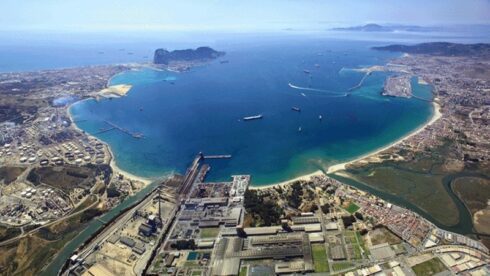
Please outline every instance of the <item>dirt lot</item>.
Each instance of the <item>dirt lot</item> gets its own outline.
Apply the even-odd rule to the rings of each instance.
[[[372,245],[376,245],[384,243],[388,243],[391,245],[395,244],[399,244],[402,240],[399,238],[387,229],[383,227],[384,228],[378,228],[373,230],[369,232],[369,237],[371,241]]]
[[[62,190],[68,193],[72,191],[75,188],[90,188],[95,182],[94,178],[96,174],[96,170],[92,168],[86,167],[70,167],[49,167],[35,168],[29,173],[28,180],[36,185],[43,183]]]
[[[9,184],[16,180],[18,176],[19,176],[24,172],[25,168],[19,167],[0,167],[0,182],[3,181],[3,183],[8,185]]]

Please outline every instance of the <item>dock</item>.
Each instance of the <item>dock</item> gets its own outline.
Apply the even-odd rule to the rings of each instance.
[[[95,135],[104,133],[110,131],[117,129],[113,127],[109,127],[109,128],[99,130],[99,131],[95,133]]]
[[[178,191],[179,196],[181,199],[186,198],[197,178],[200,171],[199,168],[200,167],[203,156],[200,152],[195,158],[192,163],[190,167],[187,170],[182,183]]]
[[[113,129],[116,129],[137,139],[144,138],[144,136],[142,133],[134,132],[131,131],[121,127],[111,122],[106,120],[105,123],[111,126],[113,128],[111,129],[107,129],[102,131],[105,132],[109,131]]]

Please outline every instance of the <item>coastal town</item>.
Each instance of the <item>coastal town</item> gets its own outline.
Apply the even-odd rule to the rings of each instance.
[[[488,142],[490,140],[488,104],[490,100],[490,81],[489,77],[490,59],[488,51],[483,51],[479,54],[472,52],[469,56],[462,50],[460,54],[456,53],[451,56],[423,54],[406,54],[391,61],[384,67],[369,68],[369,72],[384,70],[397,74],[385,83],[385,93],[398,97],[412,97],[407,91],[411,90],[409,81],[400,81],[416,77],[421,85],[432,85],[434,97],[431,101],[434,106],[433,117],[422,127],[405,137],[374,153],[347,163],[335,165],[329,168],[328,172],[360,182],[385,191],[402,194],[418,206],[439,217],[441,222],[449,213],[458,218],[458,212],[447,193],[453,194],[460,199],[469,211],[475,230],[475,235],[481,234],[483,241],[490,231],[490,225],[484,217],[489,214],[488,195],[490,184],[488,178],[490,165],[488,157],[490,153]],[[386,176],[387,172],[391,175],[402,175],[413,183],[417,183],[414,188],[393,190],[388,185],[393,179]],[[429,198],[424,199],[422,195],[428,193],[424,185],[430,185],[442,195],[436,200]],[[476,198],[468,195],[477,191],[483,191],[480,197]],[[442,43],[434,43],[444,51],[449,45]],[[457,221],[447,221],[446,224],[453,224]],[[444,185],[450,186],[449,190],[444,189]],[[435,46],[429,43],[427,49]],[[444,179],[448,179],[445,185]]]
[[[230,181],[206,182],[206,176],[211,167],[202,153],[198,154],[184,175],[151,180],[132,175],[118,168],[108,145],[78,128],[76,124],[83,123],[69,115],[70,105],[84,99],[107,100],[125,96],[131,89],[130,85],[110,85],[110,78],[125,70],[140,70],[143,65],[134,64],[90,67],[33,72],[0,74],[0,91],[6,96],[0,98],[0,220],[0,273],[36,275],[44,270],[65,275],[261,275],[308,273],[339,275],[423,275],[440,273],[448,275],[488,275],[489,271],[488,239],[477,234],[488,234],[488,217],[490,210],[486,201],[478,205],[466,205],[474,219],[475,235],[467,236],[444,230],[413,210],[336,180],[333,174],[368,182],[369,178],[355,177],[356,170],[389,162],[417,161],[440,156],[437,151],[442,146],[452,147],[439,171],[471,168],[472,181],[487,181],[489,149],[488,112],[488,59],[482,58],[405,55],[384,67],[378,66],[372,70],[395,71],[399,76],[389,78],[385,84],[386,96],[412,98],[411,79],[435,86],[434,116],[428,124],[388,148],[368,157],[328,168],[323,172],[286,183],[258,188],[253,186],[253,175],[232,175]],[[206,57],[195,62],[166,62],[172,52],[161,52],[165,57],[160,65],[171,70],[186,71],[191,67],[223,55],[205,48]],[[128,134],[134,139],[143,139],[144,135],[106,121],[107,127],[98,131]],[[67,246],[83,229],[98,227],[87,239],[68,250]],[[60,267],[50,267],[50,262],[62,258]],[[68,252],[65,259],[58,253],[64,250]],[[436,165],[431,164],[430,174]]]
[[[142,268],[139,262],[146,260],[151,247],[152,257],[145,269],[145,275],[273,275],[301,273],[319,273],[335,275],[425,275],[429,272],[436,273],[475,275],[488,275],[489,250],[482,243],[458,234],[442,230],[416,213],[344,184],[325,175],[316,175],[306,180],[255,189],[249,187],[251,177],[246,175],[235,175],[230,182],[204,182],[206,172],[211,169],[199,155],[179,186],[174,186],[173,198],[180,198],[180,205],[176,206],[173,199],[168,208],[173,212],[163,216],[156,211],[148,212],[149,216],[139,221],[134,216],[142,211],[140,205],[128,213],[134,218],[126,222],[127,227],[116,223],[106,230],[111,236],[103,233],[93,242],[80,249],[69,261],[65,275],[139,275]],[[149,197],[154,205],[158,202],[159,195],[155,193]],[[128,228],[135,232],[126,232]]]

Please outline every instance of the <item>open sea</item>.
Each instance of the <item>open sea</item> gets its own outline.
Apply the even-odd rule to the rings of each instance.
[[[193,68],[189,72],[179,73],[146,69],[125,72],[112,78],[111,84],[129,84],[133,86],[127,97],[111,100],[88,100],[73,105],[70,110],[79,127],[107,142],[113,149],[118,166],[136,175],[154,177],[170,172],[183,173],[196,154],[202,151],[205,155],[230,154],[233,158],[210,161],[211,169],[208,180],[224,180],[235,174],[251,174],[253,185],[263,185],[282,181],[321,169],[325,170],[330,165],[358,157],[400,138],[430,119],[433,111],[430,103],[421,100],[386,97],[380,95],[387,73],[377,72],[367,77],[359,88],[351,91],[365,75],[352,69],[385,63],[401,54],[374,51],[369,48],[380,43],[306,38],[299,39],[283,38],[279,40],[263,40],[243,45],[229,44],[217,49],[226,52],[225,56],[206,65]],[[126,129],[145,134],[142,140],[118,131],[97,133],[108,126],[106,120]],[[415,79],[413,83],[416,93],[430,98],[430,87],[417,84]],[[243,117],[262,114],[262,120],[243,121]],[[299,107],[301,112],[293,111],[292,107]]]

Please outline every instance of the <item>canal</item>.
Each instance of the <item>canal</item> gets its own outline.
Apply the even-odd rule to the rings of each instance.
[[[104,226],[100,221],[94,218],[84,229],[80,234],[66,244],[63,248],[54,258],[50,263],[40,274],[43,276],[50,276],[57,275],[59,271],[78,248],[88,240]],[[154,190],[163,180],[159,179],[151,183],[133,196],[129,196],[118,205],[100,217],[101,220],[106,222],[110,221],[119,215],[128,208],[139,202]]]

